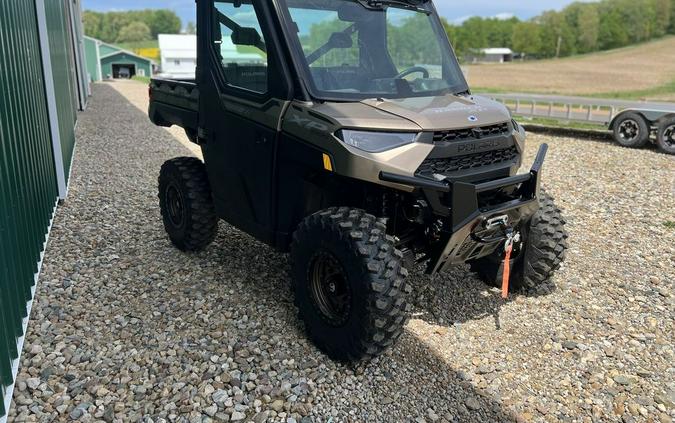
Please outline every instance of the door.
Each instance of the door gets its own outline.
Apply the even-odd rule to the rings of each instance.
[[[278,45],[271,27],[270,15],[262,1],[214,0],[201,3],[201,25],[208,30],[200,32],[198,73],[200,92],[200,137],[215,203],[220,216],[234,225],[267,243],[274,243],[273,177],[276,147],[280,118],[289,97],[288,82],[283,76],[287,74],[276,54]]]

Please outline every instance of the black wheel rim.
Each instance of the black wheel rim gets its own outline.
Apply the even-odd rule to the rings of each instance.
[[[667,148],[675,148],[675,124],[668,126],[665,130],[663,134],[663,142]]]
[[[640,129],[639,125],[636,121],[631,119],[627,119],[620,124],[619,129],[619,134],[621,138],[625,141],[630,142],[635,141],[640,135]]]
[[[166,202],[169,220],[176,227],[182,227],[185,216],[185,211],[183,198],[181,192],[175,185],[171,184],[166,188]]]
[[[309,277],[309,286],[312,299],[316,308],[322,316],[330,325],[338,327],[344,325],[349,318],[351,309],[351,301],[352,293],[344,271],[338,260],[330,253],[321,251],[314,256],[311,262]]]

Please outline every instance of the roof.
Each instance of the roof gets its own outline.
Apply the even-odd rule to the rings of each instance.
[[[484,48],[480,50],[483,54],[490,55],[505,55],[514,54],[512,50],[509,48]]]
[[[153,60],[139,55],[132,52],[128,50],[123,49],[115,45],[110,44],[89,36],[85,36],[85,39],[94,40],[99,46],[103,45],[115,51],[114,52],[101,56],[100,59],[111,57],[121,53],[127,54],[138,58],[141,60],[146,61],[152,64],[157,64]]]

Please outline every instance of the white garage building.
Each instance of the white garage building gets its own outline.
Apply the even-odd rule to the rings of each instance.
[[[159,34],[158,38],[161,57],[160,73],[160,77],[185,80],[194,79],[197,60],[197,39],[195,35],[185,35]]]

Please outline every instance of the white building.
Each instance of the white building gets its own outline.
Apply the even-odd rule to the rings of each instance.
[[[479,62],[496,63],[513,62],[513,51],[509,48],[484,48],[480,50],[481,55],[478,59]]]
[[[195,74],[197,61],[197,40],[195,35],[178,35],[160,34],[158,38],[161,57],[161,63],[159,77],[171,79],[187,80],[195,78]],[[233,44],[230,36],[225,36],[220,44],[221,50],[221,57],[223,61],[223,65],[227,67],[233,64],[244,65],[260,65],[266,63],[265,53],[254,48],[245,46],[243,47],[238,47]]]
[[[160,73],[160,77],[186,80],[195,78],[196,65],[197,61],[197,37],[193,35],[158,34],[158,38],[161,57]]]

